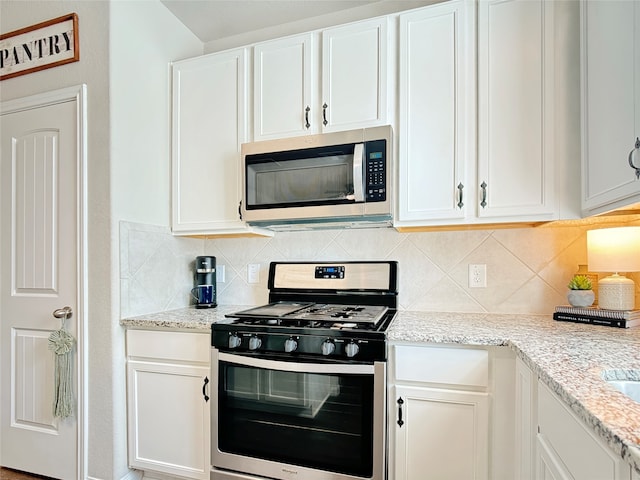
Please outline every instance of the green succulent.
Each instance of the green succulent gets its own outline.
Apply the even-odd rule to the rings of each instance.
[[[592,290],[592,282],[587,276],[583,275],[575,275],[568,284],[568,288],[572,290]]]

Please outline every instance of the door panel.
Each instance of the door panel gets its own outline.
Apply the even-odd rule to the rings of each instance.
[[[0,315],[1,404],[0,428],[3,466],[66,480],[78,478],[78,367],[81,363],[75,347],[71,353],[74,414],[67,418],[56,418],[53,413],[55,390],[55,355],[48,347],[49,334],[61,328],[61,321],[51,314],[55,310],[69,305],[75,313],[65,321],[67,330],[74,338],[78,339],[78,319],[81,306],[78,301],[79,283],[79,204],[79,178],[81,134],[78,97],[68,96],[55,103],[26,103],[25,108],[14,108],[11,102],[4,102],[0,123]]]

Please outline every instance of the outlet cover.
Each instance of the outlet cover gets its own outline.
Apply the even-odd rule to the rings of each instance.
[[[250,284],[255,284],[259,283],[260,279],[260,264],[248,264],[247,276],[249,285]]]
[[[486,264],[469,264],[468,277],[469,288],[486,288],[487,284],[486,271]]]
[[[224,283],[226,282],[225,275],[225,265],[217,265],[216,268],[216,279],[217,283]]]

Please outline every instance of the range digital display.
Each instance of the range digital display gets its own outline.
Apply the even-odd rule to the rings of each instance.
[[[321,279],[325,278],[328,279],[343,279],[345,274],[345,266],[315,266],[315,279]]]

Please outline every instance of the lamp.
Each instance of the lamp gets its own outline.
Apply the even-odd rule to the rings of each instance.
[[[587,231],[588,269],[594,272],[613,272],[613,275],[601,279],[598,283],[599,297],[598,301],[600,308],[614,310],[633,310],[635,306],[635,283],[617,272],[631,272],[640,271],[640,227],[618,227]]]

